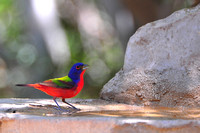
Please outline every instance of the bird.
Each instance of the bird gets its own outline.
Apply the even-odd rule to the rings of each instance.
[[[49,95],[52,96],[54,101],[58,107],[57,109],[60,110],[64,111],[59,105],[56,100],[57,98],[61,98],[63,103],[64,103],[68,104],[70,108],[77,110],[81,110],[77,108],[64,100],[67,98],[71,98],[77,95],[82,89],[84,85],[84,80],[83,76],[86,70],[89,66],[89,65],[81,63],[75,63],[71,68],[67,76],[62,77],[58,78],[55,78],[43,81],[43,82],[31,84],[16,84],[16,86],[34,87],[34,88],[44,92]],[[70,110],[65,110],[65,111],[69,111]]]

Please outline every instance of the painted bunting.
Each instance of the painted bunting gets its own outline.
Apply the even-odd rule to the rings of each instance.
[[[30,84],[16,84],[16,86],[22,86],[33,87],[44,92],[49,95],[53,97],[53,99],[57,105],[59,110],[62,110],[58,103],[57,104],[56,98],[62,98],[62,102],[63,102],[69,105],[71,108],[79,110],[76,107],[65,101],[65,98],[71,98],[77,95],[82,89],[84,85],[84,81],[83,76],[88,66],[89,65],[81,63],[77,63],[73,65],[69,72],[68,76],[63,76],[65,77],[51,79],[44,81],[40,83]]]

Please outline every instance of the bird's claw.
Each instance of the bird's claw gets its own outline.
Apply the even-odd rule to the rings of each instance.
[[[77,111],[81,111],[81,109],[75,108],[71,108],[74,109]]]
[[[72,111],[64,109],[56,107],[54,107],[55,109],[63,112],[67,112],[70,113]]]
[[[71,110],[63,109],[58,107],[54,107],[55,109],[60,111],[69,113],[74,112],[82,110],[77,108],[71,108],[71,107],[69,108],[73,110]]]

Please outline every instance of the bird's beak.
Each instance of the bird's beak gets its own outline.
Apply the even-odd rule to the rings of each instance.
[[[82,68],[82,70],[88,69],[89,67],[89,65],[85,64],[84,64]]]

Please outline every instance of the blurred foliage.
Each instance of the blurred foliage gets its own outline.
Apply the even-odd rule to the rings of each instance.
[[[192,5],[194,1],[190,0],[169,0],[148,0],[148,2],[144,0],[141,3],[136,0],[108,0],[97,1],[93,0],[85,0],[81,1],[77,0],[61,0],[57,1],[51,0],[32,0],[28,1],[24,0],[1,0],[0,3],[0,93],[0,97],[15,97],[44,98],[50,98],[46,94],[32,88],[25,88],[15,87],[15,83],[31,83],[43,81],[50,78],[65,76],[73,64],[77,62],[82,62],[90,65],[90,66],[85,75],[85,85],[83,91],[76,97],[81,98],[98,98],[99,92],[105,83],[114,76],[115,73],[122,67],[123,63],[124,54],[127,42],[129,38],[139,26],[154,20],[165,17],[175,10]],[[146,8],[149,4],[151,8]]]

